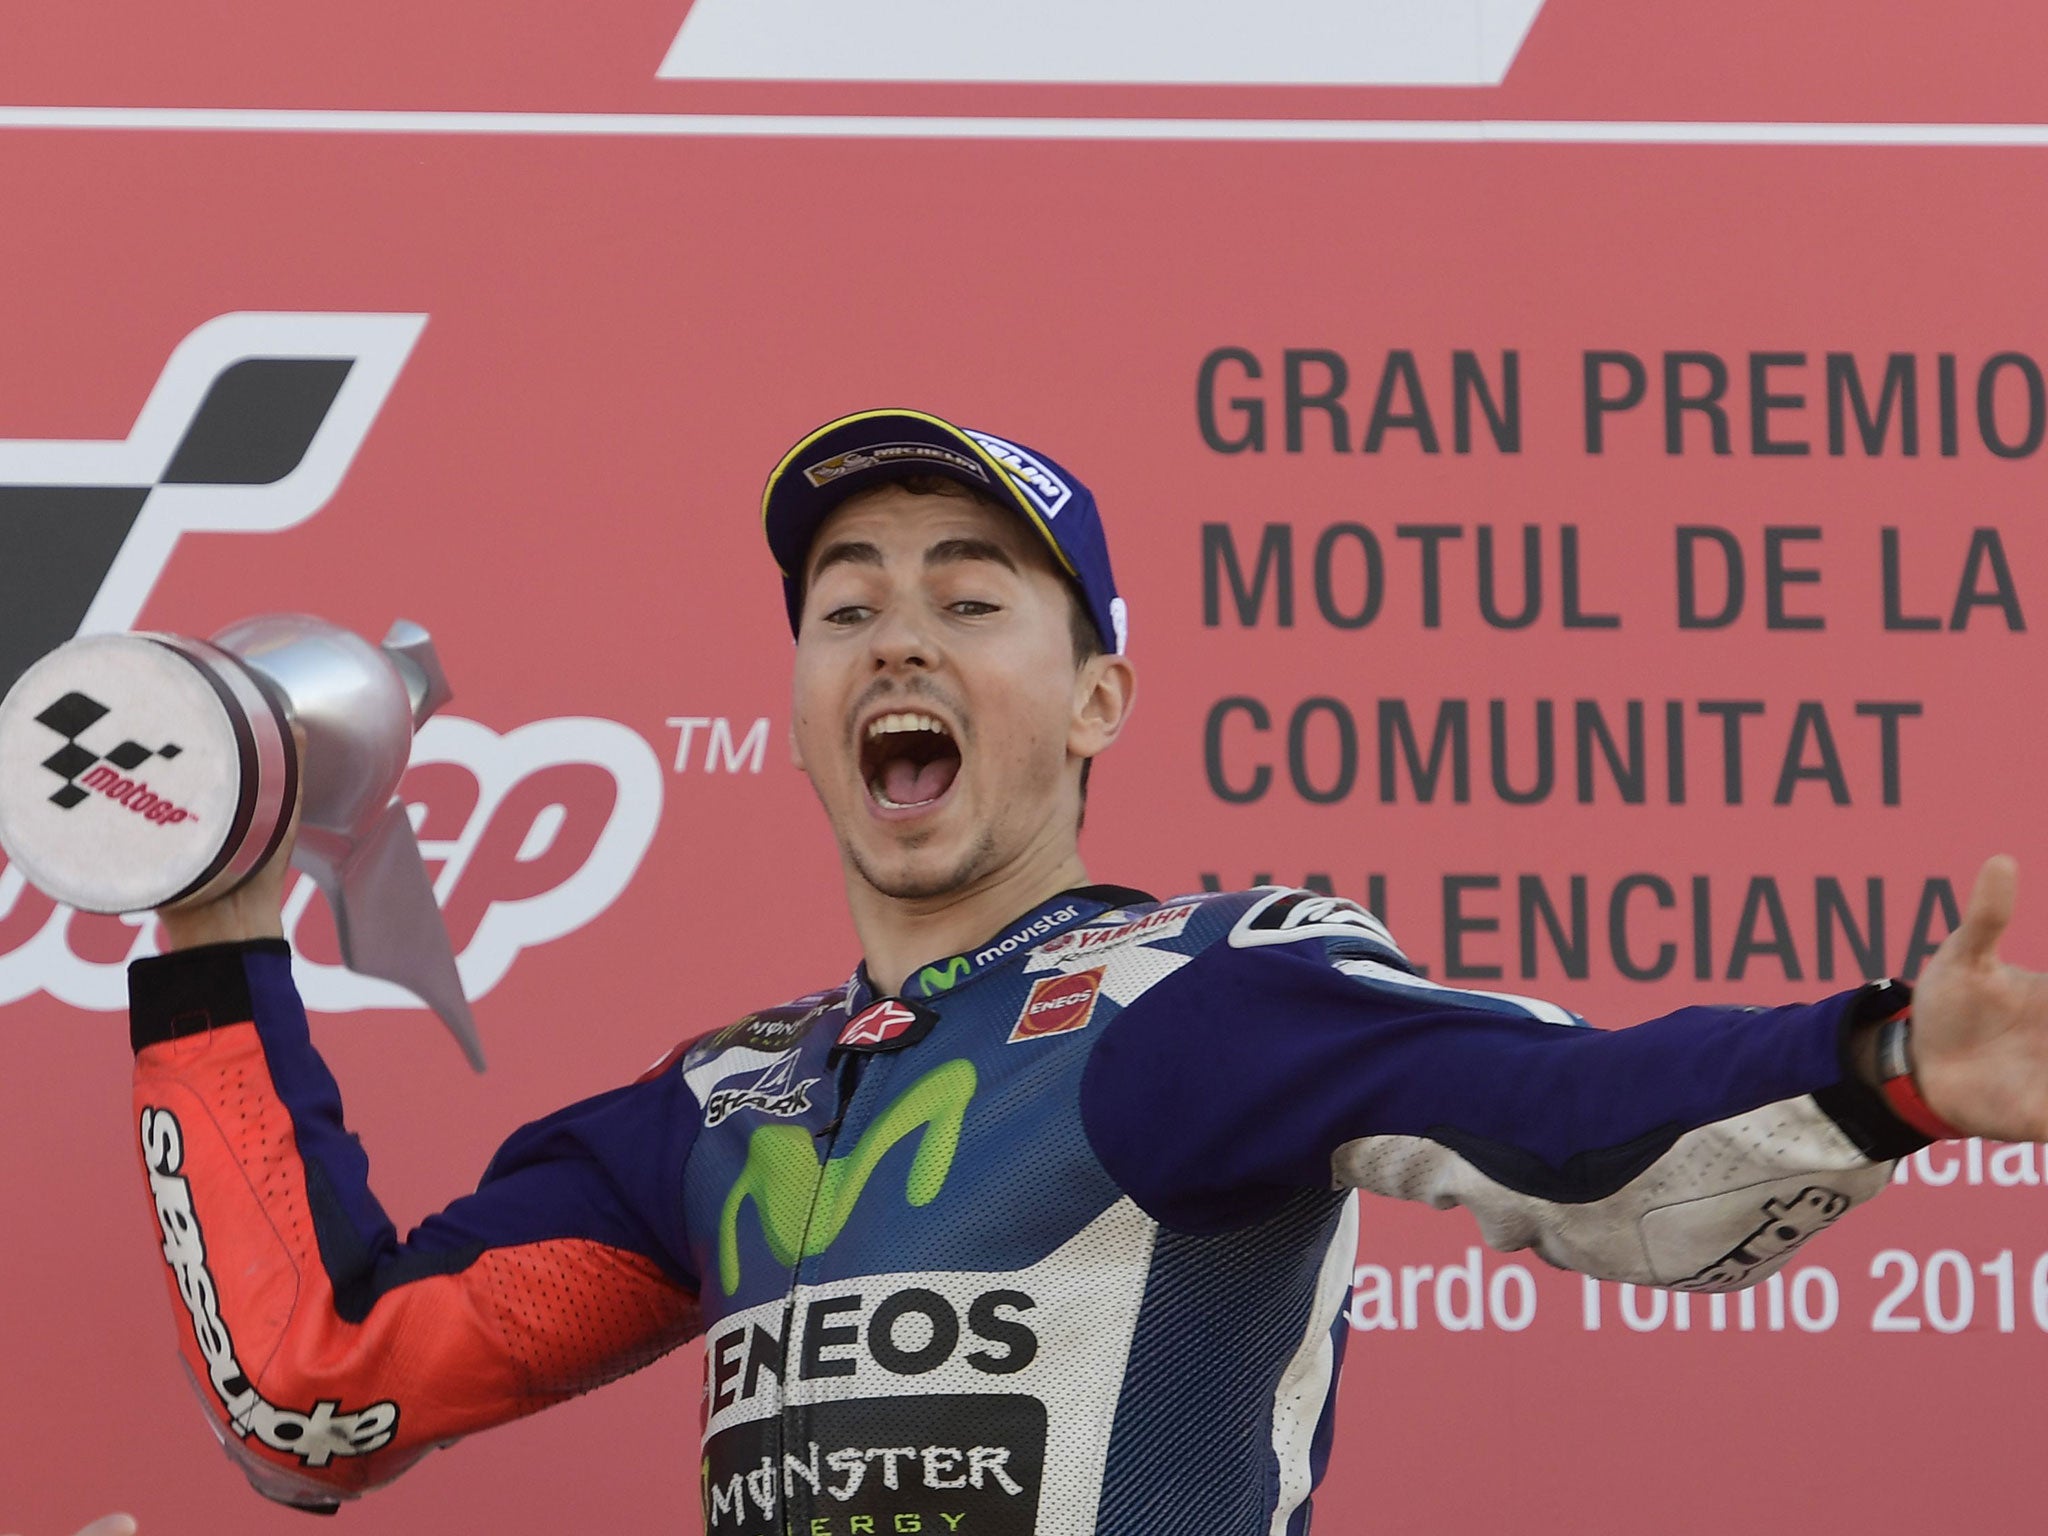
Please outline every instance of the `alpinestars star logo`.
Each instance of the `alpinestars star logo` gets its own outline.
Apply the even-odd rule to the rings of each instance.
[[[74,808],[96,790],[156,824],[175,824],[198,818],[129,775],[152,757],[167,761],[178,757],[183,749],[173,741],[154,749],[126,738],[103,754],[84,746],[78,738],[108,714],[108,707],[80,691],[66,693],[36,716],[37,721],[64,739],[65,744],[40,764],[63,782],[48,798],[65,811]]]
[[[183,533],[276,531],[301,523],[326,505],[346,473],[426,322],[423,315],[235,313],[199,325],[174,350],[123,441],[0,440],[0,692],[36,660],[77,634],[131,629]]]

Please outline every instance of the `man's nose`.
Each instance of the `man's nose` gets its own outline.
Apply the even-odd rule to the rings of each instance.
[[[928,670],[938,662],[939,646],[927,614],[918,604],[894,603],[881,614],[870,628],[870,647],[876,671],[883,671],[913,668]]]

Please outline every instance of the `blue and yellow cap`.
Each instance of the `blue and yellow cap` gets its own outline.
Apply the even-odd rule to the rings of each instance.
[[[770,474],[762,498],[766,538],[783,577],[786,605],[793,633],[800,627],[803,567],[818,528],[842,501],[868,487],[910,474],[940,474],[1017,511],[1044,539],[1064,573],[1076,583],[1107,651],[1120,654],[1127,648],[1127,607],[1116,591],[1104,534],[1093,495],[1068,472],[1042,454],[1007,439],[955,425],[931,414],[908,410],[871,410],[839,418],[808,434],[791,449]]]

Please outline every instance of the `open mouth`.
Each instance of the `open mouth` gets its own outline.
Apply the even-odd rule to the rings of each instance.
[[[902,711],[880,715],[867,723],[860,742],[862,776],[874,803],[886,811],[922,810],[942,799],[953,784],[962,759],[949,727],[935,717],[920,711]]]

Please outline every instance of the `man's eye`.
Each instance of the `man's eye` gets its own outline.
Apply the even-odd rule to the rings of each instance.
[[[825,623],[842,626],[856,623],[868,616],[870,610],[863,605],[849,605],[837,606],[825,612],[822,616]]]
[[[977,616],[1000,611],[997,604],[980,600],[965,599],[957,601],[949,605],[951,611],[969,616]]]

